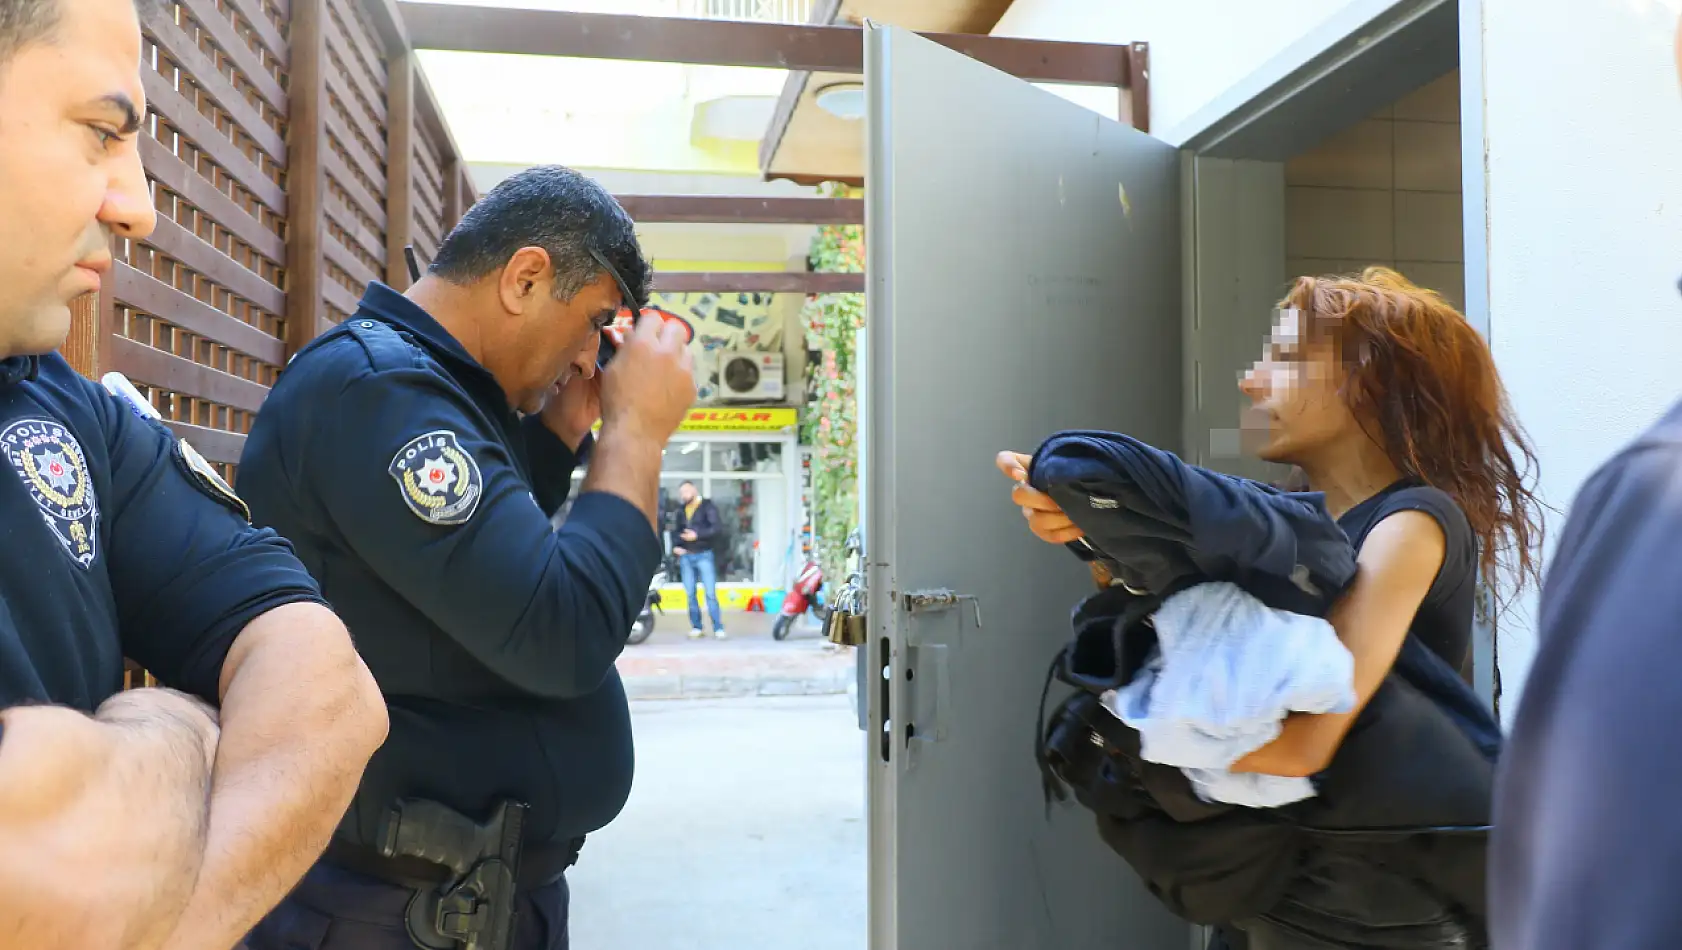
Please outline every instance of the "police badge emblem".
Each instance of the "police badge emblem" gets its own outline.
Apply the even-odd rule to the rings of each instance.
[[[417,516],[430,523],[445,526],[458,525],[466,522],[472,517],[483,494],[483,479],[477,464],[461,446],[455,432],[439,430],[418,437],[405,444],[392,459],[388,472],[399,484],[404,501]]]
[[[0,452],[18,475],[42,514],[44,520],[67,553],[83,570],[89,569],[96,558],[98,506],[85,455],[80,444],[65,426],[53,420],[36,418],[17,421],[0,431]]]

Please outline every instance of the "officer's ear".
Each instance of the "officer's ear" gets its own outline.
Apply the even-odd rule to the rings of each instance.
[[[523,315],[540,294],[547,294],[547,287],[551,280],[551,268],[549,255],[542,247],[528,246],[515,252],[500,273],[498,291],[502,305],[510,314]]]

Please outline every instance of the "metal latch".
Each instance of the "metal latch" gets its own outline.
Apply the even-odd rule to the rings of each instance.
[[[919,613],[943,611],[955,608],[962,602],[967,601],[973,605],[975,616],[975,624],[978,629],[982,627],[982,623],[979,599],[971,595],[960,594],[948,589],[931,589],[906,593],[902,597],[903,609],[912,616]]]

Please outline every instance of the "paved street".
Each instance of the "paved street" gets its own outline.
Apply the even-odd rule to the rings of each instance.
[[[831,645],[811,617],[801,618],[786,641],[774,641],[769,634],[775,615],[732,611],[724,614],[729,640],[689,640],[687,615],[681,609],[657,615],[655,634],[645,643],[627,647],[616,663],[631,699],[693,699],[750,696],[794,696],[844,693],[857,676],[853,651]]]
[[[572,943],[577,950],[769,950],[861,950],[865,945],[865,850],[863,744],[847,695],[633,703],[638,759],[636,784],[626,811],[613,825],[591,837],[571,878],[573,890]]]

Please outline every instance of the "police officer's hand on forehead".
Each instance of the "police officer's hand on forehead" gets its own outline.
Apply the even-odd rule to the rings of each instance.
[[[601,405],[604,427],[627,427],[642,435],[663,440],[676,430],[693,404],[695,395],[687,328],[679,321],[644,318],[638,321],[611,363],[602,372]]]

